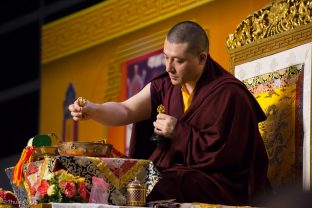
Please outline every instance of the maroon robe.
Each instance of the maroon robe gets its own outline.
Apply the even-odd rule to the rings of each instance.
[[[167,72],[151,81],[151,99],[153,112],[150,120],[143,121],[135,124],[133,129],[130,148],[130,157],[152,160],[162,175],[162,179],[157,183],[147,200],[175,199],[179,202],[198,202],[234,205],[242,205],[255,204],[259,195],[269,192],[271,187],[267,177],[268,159],[264,144],[258,129],[258,122],[263,121],[266,117],[256,100],[241,82],[208,57],[205,69],[197,83],[189,109],[185,113],[183,103],[180,85],[172,85]],[[166,113],[178,119],[172,138],[157,145],[148,140],[154,131],[152,123],[157,117],[156,107],[161,104],[165,105]]]

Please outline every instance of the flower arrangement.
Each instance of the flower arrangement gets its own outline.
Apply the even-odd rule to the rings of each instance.
[[[12,208],[10,207],[18,208],[19,206],[18,201],[15,195],[10,191],[2,190],[4,189],[0,188],[0,207],[3,208],[7,208],[5,207]]]
[[[67,203],[76,202],[89,202],[89,193],[85,183],[85,179],[80,177],[76,177],[64,170],[60,170],[49,174],[41,180],[40,185],[39,185],[35,194],[34,199],[39,203],[60,202],[64,203],[69,202]]]

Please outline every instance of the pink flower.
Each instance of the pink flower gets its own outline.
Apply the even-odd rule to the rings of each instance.
[[[39,186],[37,190],[39,193],[39,197],[40,199],[44,197],[47,193],[47,191],[50,185],[49,184],[46,180],[42,180],[40,185]]]
[[[64,181],[61,181],[59,184],[59,188],[62,193],[64,193],[64,192],[66,185],[68,182]]]
[[[72,182],[61,181],[59,185],[61,192],[63,192],[67,198],[71,198],[76,195],[76,185]]]
[[[85,184],[86,183],[79,183],[78,186],[78,191],[82,199],[88,202],[89,201],[89,197],[90,195],[88,191],[87,192],[87,188]]]

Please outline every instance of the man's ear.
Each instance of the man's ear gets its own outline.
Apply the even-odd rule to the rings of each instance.
[[[205,64],[207,59],[208,54],[205,52],[201,52],[199,55],[199,63],[201,64]]]

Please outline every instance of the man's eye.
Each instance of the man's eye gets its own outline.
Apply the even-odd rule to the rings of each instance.
[[[177,59],[176,62],[179,63],[183,63],[185,61],[183,60]]]

